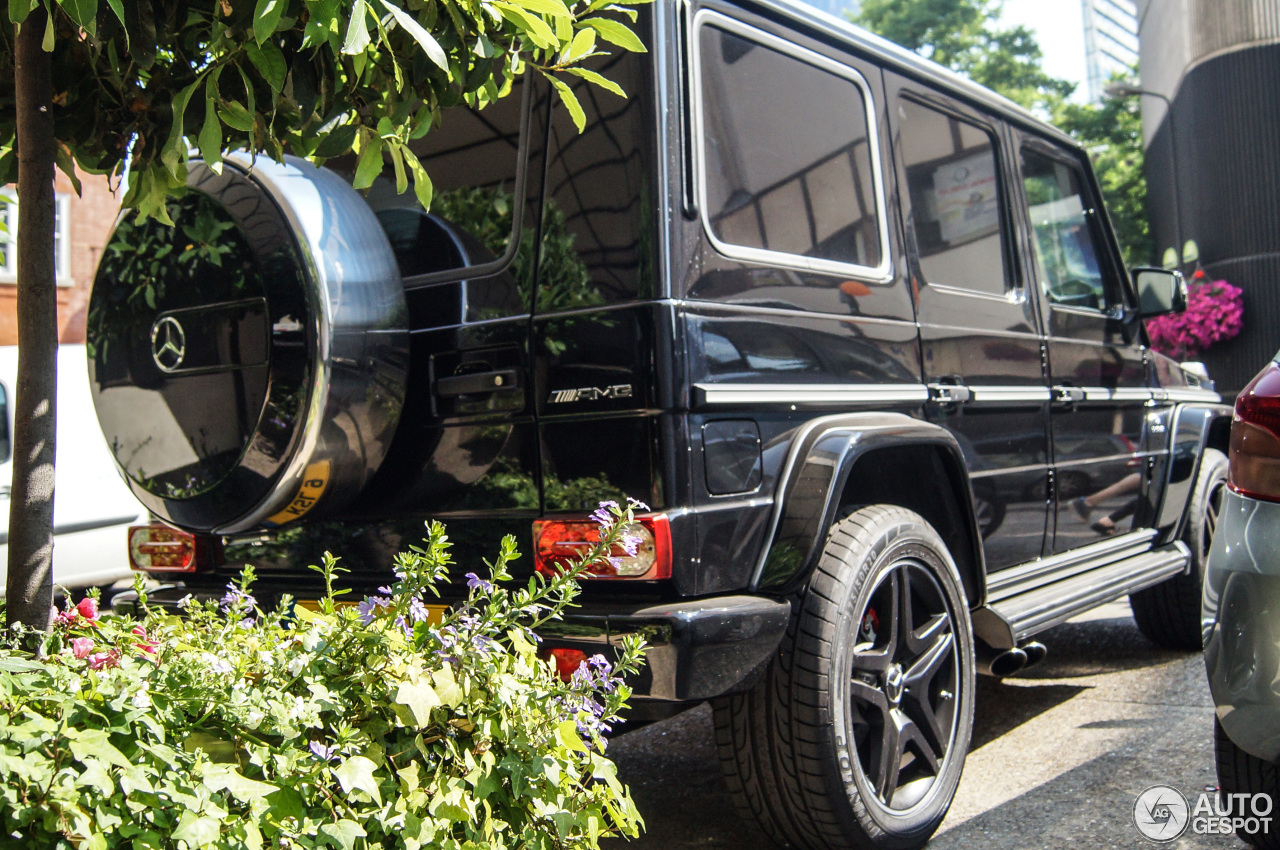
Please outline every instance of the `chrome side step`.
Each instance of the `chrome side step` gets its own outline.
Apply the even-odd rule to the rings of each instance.
[[[1082,552],[1073,553],[1071,558],[1060,557],[1049,571],[1041,561],[1018,577],[993,577],[987,605],[973,613],[974,630],[979,637],[995,649],[1013,647],[1028,637],[1106,602],[1153,585],[1186,570],[1191,555],[1184,543],[1179,542],[1097,565],[1097,552],[1081,559]],[[1121,548],[1126,554],[1132,549],[1127,545]]]

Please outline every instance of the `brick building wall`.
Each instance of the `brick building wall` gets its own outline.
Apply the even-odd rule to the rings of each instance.
[[[119,203],[110,191],[106,177],[82,176],[82,194],[77,198],[71,182],[59,171],[55,183],[55,192],[67,195],[67,208],[68,225],[65,231],[69,241],[67,271],[60,276],[58,292],[58,322],[60,343],[84,342],[85,323],[89,294],[97,264],[118,212]],[[16,345],[18,340],[16,313],[16,279],[0,271],[0,345]]]

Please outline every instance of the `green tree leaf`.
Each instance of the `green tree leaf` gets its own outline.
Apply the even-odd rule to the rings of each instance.
[[[218,172],[221,163],[222,139],[221,123],[217,114],[217,102],[214,94],[217,90],[211,91],[206,86],[206,112],[204,122],[199,135],[198,144],[202,158]]]
[[[582,67],[572,67],[564,70],[568,73],[579,77],[597,85],[606,90],[621,97],[626,97],[625,93],[621,87],[616,83],[604,77],[598,73]]]
[[[14,23],[20,24],[25,21],[27,17],[40,0],[9,0],[9,19]]]
[[[161,159],[168,170],[175,178],[181,179],[181,164],[185,154],[184,133],[184,114],[188,103],[198,83],[197,80],[181,90],[173,100],[173,113],[171,129],[169,136],[163,147]]]
[[[550,15],[554,17],[560,17],[572,20],[574,16],[561,0],[511,0],[522,7],[534,13]]]
[[[287,0],[258,0],[253,21],[253,29],[256,42],[260,45],[264,42],[274,33],[280,22],[287,5]]]
[[[549,77],[558,94],[568,110],[578,131],[582,132],[585,127],[585,114],[579,101],[567,84],[555,77]]]
[[[368,27],[368,18],[369,8],[366,0],[355,0],[353,6],[341,52],[347,55],[361,54],[367,49],[370,43],[370,37]]]
[[[288,68],[284,55],[277,46],[268,41],[260,46],[252,42],[246,43],[244,47],[250,60],[273,90],[278,93],[283,89],[286,79]]]
[[[399,25],[403,27],[418,43],[432,62],[448,74],[450,70],[448,58],[437,40],[410,15],[402,10],[389,0],[379,0]]]
[[[592,17],[579,21],[579,25],[590,27],[598,33],[602,39],[631,52],[644,53],[647,49],[639,38],[621,22],[612,19]]]
[[[73,21],[91,36],[96,34],[96,18],[98,6],[98,0],[58,0],[59,4]]]
[[[368,188],[381,173],[383,166],[383,160],[382,156],[383,142],[379,136],[371,136],[362,149],[358,161],[353,186],[358,189]]]

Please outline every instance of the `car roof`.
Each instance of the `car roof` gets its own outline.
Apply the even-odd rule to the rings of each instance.
[[[850,22],[809,5],[801,0],[736,0],[743,8],[756,8],[771,17],[788,19],[814,31],[818,37],[861,52],[888,59],[895,71],[939,87],[960,98],[982,107],[1004,118],[1033,128],[1062,142],[1078,148],[1078,143],[1068,135],[1015,102],[971,80],[956,72]]]

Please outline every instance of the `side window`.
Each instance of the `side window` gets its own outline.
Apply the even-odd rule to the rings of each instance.
[[[1098,243],[1089,222],[1093,210],[1080,169],[1076,166],[1032,149],[1022,151],[1022,175],[1034,239],[1036,272],[1043,290],[1051,303],[1065,306],[1101,310],[1108,305],[1108,287],[1099,259]]]
[[[863,79],[853,70],[818,55],[727,21],[723,24],[703,23],[699,30],[699,83],[704,223],[722,253],[739,258],[821,271],[847,272],[849,266],[878,271],[885,256],[876,175],[878,162],[868,118],[868,98]]]
[[[550,131],[550,155],[541,228],[541,252],[536,312],[543,314],[653,296],[656,286],[653,255],[655,222],[650,210],[653,132],[647,118],[652,112],[650,65],[642,55],[619,51],[607,60],[593,60],[586,66],[620,85],[627,94],[626,100],[584,80],[569,82],[585,114],[585,130],[578,132],[567,109],[557,102]],[[648,41],[642,18],[638,35]]]
[[[986,129],[905,98],[899,100],[900,144],[906,176],[920,272],[926,283],[961,288],[999,296],[1005,295],[1007,287],[1005,252],[1000,230],[1000,207],[995,140]]]

